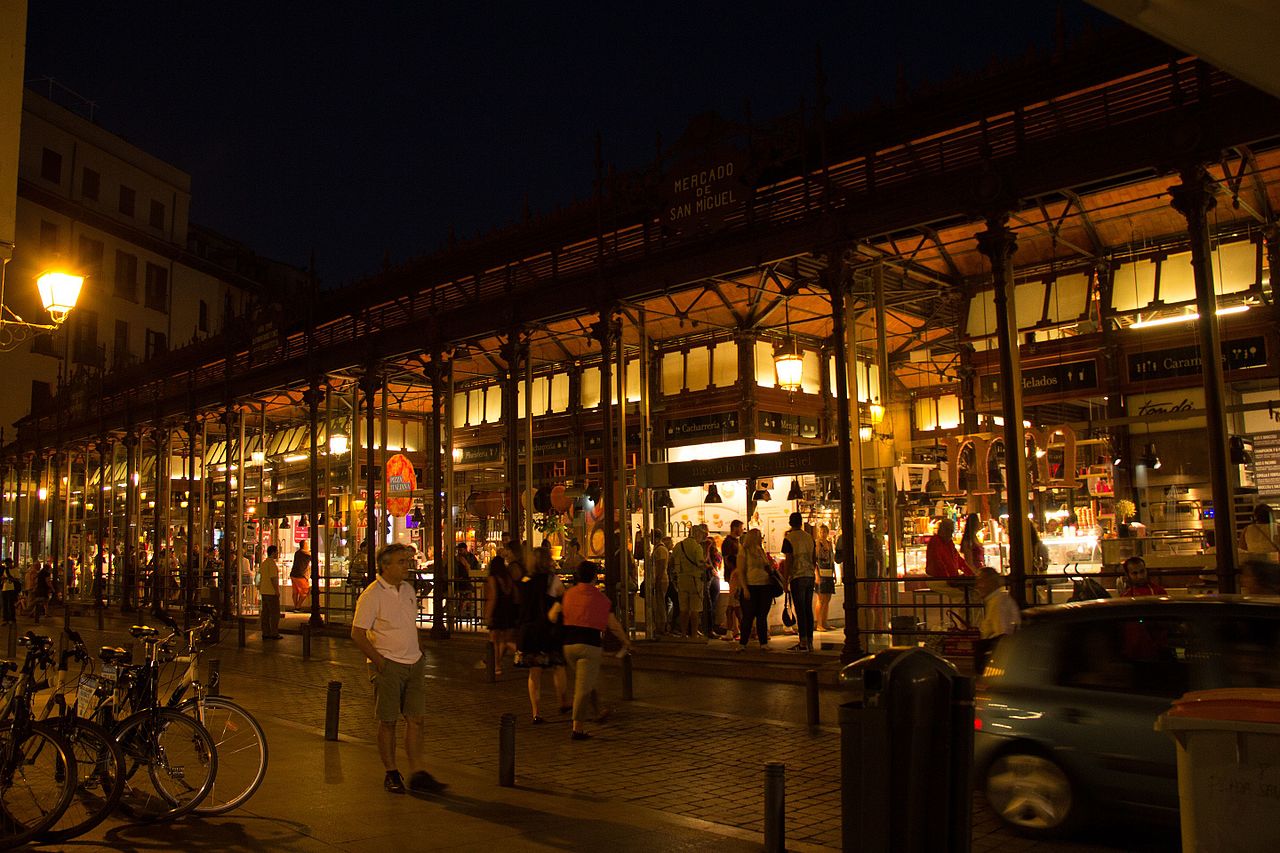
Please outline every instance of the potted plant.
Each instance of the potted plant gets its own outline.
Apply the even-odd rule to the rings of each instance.
[[[1131,500],[1125,499],[1120,499],[1115,502],[1114,510],[1117,521],[1117,532],[1120,537],[1128,537],[1130,534],[1129,519],[1132,518],[1136,511],[1135,505]]]
[[[535,514],[534,527],[549,544],[553,560],[559,560],[562,553],[564,539],[568,529],[561,514],[551,512]]]

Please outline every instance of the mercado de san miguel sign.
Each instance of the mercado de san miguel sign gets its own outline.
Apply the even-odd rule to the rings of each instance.
[[[693,230],[718,226],[730,214],[742,208],[748,197],[748,191],[743,179],[745,159],[737,152],[730,151],[713,155],[699,162],[688,161],[673,169],[666,177],[666,191],[662,210],[664,223],[677,230]]]

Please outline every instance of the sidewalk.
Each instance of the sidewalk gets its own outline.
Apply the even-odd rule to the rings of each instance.
[[[225,817],[179,822],[177,841],[170,826],[128,826],[114,821],[61,850],[296,850],[371,849],[484,851],[502,850],[758,850],[762,844],[764,765],[771,760],[786,763],[787,847],[798,852],[840,847],[838,703],[846,697],[825,687],[821,695],[822,727],[805,726],[805,690],[791,684],[646,670],[635,673],[635,702],[620,702],[620,668],[612,665],[602,674],[601,693],[616,710],[607,725],[588,724],[593,740],[571,742],[567,717],[558,714],[550,676],[543,676],[543,726],[530,725],[525,671],[509,670],[494,684],[475,665],[482,647],[478,642],[424,640],[429,682],[425,754],[429,769],[451,787],[441,798],[395,796],[383,792],[364,663],[347,638],[318,635],[312,638],[312,660],[302,661],[299,635],[263,645],[255,631],[248,634],[248,648],[237,649],[234,625],[208,659],[219,659],[224,691],[258,716],[270,738],[271,762],[264,787],[246,807]],[[1168,842],[1127,836],[1107,845],[1033,843],[1005,832],[987,810],[975,813],[974,851],[1167,850]],[[517,717],[517,788],[497,786],[498,726],[503,712]],[[342,681],[341,741],[323,741],[327,683]],[[113,619],[101,641],[120,642],[128,623]],[[101,644],[89,616],[74,620],[90,644]],[[62,622],[41,626],[54,633]]]

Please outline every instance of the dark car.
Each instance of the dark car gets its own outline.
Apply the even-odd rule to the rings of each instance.
[[[1186,598],[1130,598],[1083,602],[1028,610],[1021,630],[1001,641],[976,688],[975,775],[993,810],[1008,824],[1028,835],[1064,834],[1095,811],[1108,810],[1160,820],[1177,820],[1178,798],[1175,746],[1168,736],[1153,729],[1157,717],[1188,691],[1227,687],[1280,687],[1280,601],[1234,596]]]

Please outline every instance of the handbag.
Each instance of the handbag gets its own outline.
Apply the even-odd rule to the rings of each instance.
[[[784,604],[781,616],[781,619],[784,626],[791,627],[796,624],[796,618],[792,606],[790,593],[786,593],[784,599]]]
[[[785,589],[782,579],[777,569],[770,567],[766,569],[769,577],[769,582],[771,593],[774,598],[784,595]]]

